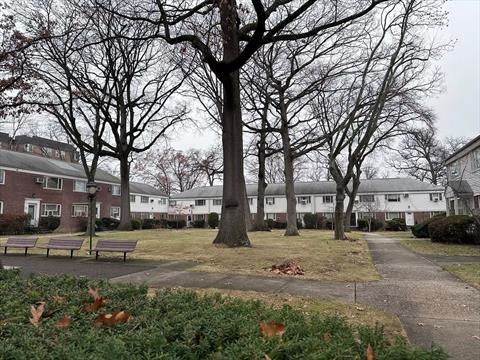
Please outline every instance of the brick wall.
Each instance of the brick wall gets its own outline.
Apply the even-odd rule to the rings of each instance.
[[[24,214],[25,199],[39,199],[41,204],[61,204],[61,222],[59,230],[64,231],[77,231],[83,222],[85,224],[85,218],[80,218],[72,217],[72,204],[83,203],[87,204],[88,200],[87,193],[73,191],[73,179],[63,179],[63,186],[62,190],[43,189],[43,185],[35,183],[35,178],[43,176],[32,174],[5,170],[5,184],[0,186],[0,201],[3,201],[4,207],[4,213],[17,214]],[[108,191],[109,185],[105,184],[100,184],[101,189],[97,194],[97,201],[100,205],[100,217],[110,217],[110,206],[120,206],[120,196],[114,196]]]

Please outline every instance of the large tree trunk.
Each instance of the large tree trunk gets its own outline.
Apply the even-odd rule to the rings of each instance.
[[[357,195],[359,186],[360,186],[360,178],[358,177],[354,177],[352,183],[352,189],[349,191],[348,196],[349,194],[349,199],[345,213],[345,232],[350,232],[351,230],[351,214],[353,213],[353,209],[355,204],[355,199]]]
[[[247,192],[246,187],[246,183],[245,185],[245,219],[247,232],[249,231],[253,231],[254,229],[254,223],[252,219],[252,215],[251,214],[249,201]]]
[[[241,110],[239,70],[226,74],[217,74],[222,82],[223,88],[222,137],[224,167],[223,202],[220,226],[213,244],[231,247],[247,247],[251,246],[247,233],[245,213],[246,200],[243,159],[243,134]],[[219,1],[220,19],[222,31],[223,53],[223,60],[227,62],[233,60],[240,54],[237,7],[236,0]]]
[[[285,184],[287,207],[287,227],[285,232],[285,236],[298,236],[299,234],[297,226],[296,211],[296,200],[294,188],[294,176],[293,157],[291,152],[291,148],[288,128],[287,115],[282,94],[280,91],[280,102],[282,121],[281,131],[284,160],[284,166]]]
[[[120,230],[124,230],[128,231],[132,230],[131,222],[130,201],[129,177],[130,173],[130,167],[129,162],[127,157],[120,159],[120,166],[121,188],[121,199],[120,222],[118,228]]]
[[[265,141],[266,135],[263,131],[260,135],[260,140],[258,150],[258,169],[257,210],[255,217],[255,229],[258,231],[263,231],[268,229],[265,223],[265,192],[267,184],[265,180],[265,172],[266,150],[266,146]]]
[[[344,210],[345,188],[342,184],[337,183],[336,190],[335,212],[334,217],[334,238],[337,240],[346,240],[344,225]]]
[[[90,239],[95,236],[96,208],[96,195],[92,195],[94,196],[89,196],[88,209],[87,225],[86,234],[89,238],[89,254],[93,253],[91,252],[93,248],[93,244],[90,244]]]

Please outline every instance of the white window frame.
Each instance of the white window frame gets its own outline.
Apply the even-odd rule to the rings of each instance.
[[[222,206],[222,199],[213,199],[212,202],[213,206]]]
[[[32,144],[27,143],[25,144],[24,145],[24,150],[27,152],[33,152],[33,148]]]
[[[430,201],[439,202],[437,201],[442,201],[443,198],[442,193],[430,193]]]
[[[41,217],[46,217],[50,216],[57,217],[61,217],[61,204],[47,203],[42,203],[41,206]],[[56,210],[46,210],[47,205],[48,206],[55,206],[56,208]],[[58,214],[53,214],[53,212],[55,212]]]
[[[120,220],[120,214],[121,208],[117,206],[113,206],[111,207],[110,208],[110,217],[118,220],[119,218]],[[113,211],[113,210],[117,210],[118,216],[114,216]]]
[[[446,214],[446,211],[431,211],[430,214],[430,218],[431,218],[438,215],[442,214]]]
[[[375,214],[372,212],[358,212],[357,214],[358,220],[362,220],[373,219],[375,218]]]
[[[298,196],[297,199],[297,204],[306,205],[311,204],[311,196]]]
[[[85,193],[87,192],[87,186],[86,188],[87,183],[86,181],[80,180],[74,180],[73,189],[74,192],[78,192]],[[80,190],[77,189],[77,183],[83,183],[83,188]]]
[[[323,196],[322,197],[322,203],[332,204],[334,201],[334,196],[332,195],[325,195]]]
[[[136,201],[136,195],[134,195],[130,194],[130,198],[129,199],[130,203],[135,203]]]
[[[121,189],[120,185],[112,185],[111,187],[111,191],[112,195],[117,196],[121,196]],[[118,190],[118,191],[116,190],[117,188]]]
[[[0,214],[3,214],[4,208],[4,202],[2,201],[0,201]]]
[[[460,160],[457,160],[449,166],[449,175],[454,178],[460,175]]]
[[[364,203],[371,203],[375,202],[375,195],[371,194],[363,194],[359,195],[359,202]],[[365,201],[365,198],[371,199],[372,200]]]
[[[79,217],[81,218],[88,217],[88,204],[72,204],[72,217]],[[84,211],[83,210],[84,215],[77,215],[75,209],[75,207],[83,207]]]
[[[401,195],[399,194],[386,194],[385,197],[386,202],[401,202]]]
[[[268,205],[275,205],[275,197],[265,197],[265,204]]]
[[[4,185],[5,183],[5,181],[6,173],[4,169],[0,169],[0,185]]]
[[[391,220],[399,218],[401,218],[401,213],[399,212],[386,212],[385,215],[385,220]],[[391,216],[388,214],[395,214],[399,216]]]
[[[472,171],[475,171],[480,170],[480,148],[476,148],[478,149],[473,150],[472,155]]]
[[[206,200],[204,199],[196,199],[194,205],[195,203],[195,206],[201,207],[206,206]]]
[[[253,197],[249,197],[248,200],[249,205],[253,205],[254,199]]]
[[[169,206],[173,207],[177,205],[177,201],[175,200],[169,200]]]
[[[275,213],[266,213],[266,215],[265,215],[267,220],[271,219],[272,220],[276,221],[277,219],[277,214]]]
[[[54,177],[46,176],[43,181],[43,189],[54,190],[61,191],[63,188],[63,178],[58,177]],[[54,188],[48,187],[48,180],[50,179],[58,179],[60,187]]]
[[[149,197],[147,196],[140,196],[140,203],[149,203]]]

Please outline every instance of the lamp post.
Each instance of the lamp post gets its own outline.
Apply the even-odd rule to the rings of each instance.
[[[89,181],[86,185],[87,193],[88,191],[89,203],[89,221],[90,225],[89,234],[89,253],[91,256],[93,247],[92,244],[92,240],[94,225],[95,218],[95,214],[93,210],[93,203],[98,189],[97,184],[93,181]]]

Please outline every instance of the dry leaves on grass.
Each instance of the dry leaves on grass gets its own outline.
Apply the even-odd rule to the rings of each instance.
[[[58,328],[66,328],[70,326],[72,321],[72,319],[70,316],[66,315],[65,317],[56,322],[55,326]]]
[[[285,333],[287,328],[286,325],[277,322],[272,320],[267,323],[264,320],[260,321],[260,327],[261,331],[265,337],[271,337],[275,336],[282,337],[284,333]]]
[[[107,297],[101,297],[99,293],[99,289],[97,288],[89,288],[88,292],[94,299],[94,303],[88,303],[87,301],[83,301],[84,305],[85,303],[84,310],[88,312],[94,312],[108,304],[109,300]]]
[[[369,344],[368,343],[367,354],[367,360],[375,360],[375,353],[373,347]]]
[[[278,274],[295,275],[304,275],[305,273],[303,269],[297,264],[293,262],[289,261],[286,261],[280,264],[274,264],[269,268],[265,268],[265,269]]]
[[[133,318],[130,313],[123,311],[119,311],[121,312],[115,312],[111,314],[105,314],[99,315],[95,321],[95,325],[99,327],[110,327],[115,325],[118,323],[125,323],[132,319]]]
[[[36,307],[32,305],[31,308],[31,313],[32,317],[30,318],[29,319],[33,326],[38,327],[39,322],[44,312],[45,308],[45,302],[40,302],[38,306]]]

